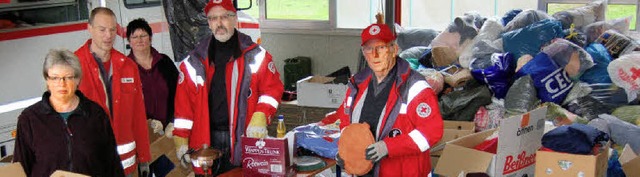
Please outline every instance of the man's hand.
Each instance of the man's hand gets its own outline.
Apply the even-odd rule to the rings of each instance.
[[[165,128],[165,135],[167,138],[171,138],[173,137],[173,133],[172,133],[174,129],[174,125],[173,123],[169,123]]]
[[[374,163],[378,162],[380,160],[388,155],[388,152],[386,144],[384,141],[379,141],[368,146],[366,150],[365,151],[365,155],[367,160],[371,160]]]
[[[145,163],[147,162],[143,163],[140,163],[139,166],[140,173],[142,176],[140,177],[149,177],[151,176],[150,171],[149,163]]]
[[[265,138],[268,132],[266,126],[266,117],[264,113],[262,112],[254,112],[254,113],[249,124],[247,128],[247,137],[258,138]]]
[[[163,127],[162,123],[158,120],[152,119],[148,119],[147,121],[151,129],[153,129],[153,133],[163,134],[165,132],[161,132],[163,131]]]
[[[189,149],[188,146],[188,140],[185,138],[177,136],[176,135],[173,139],[176,146],[176,154],[181,163],[184,168],[187,168],[191,162],[189,155],[185,155]]]

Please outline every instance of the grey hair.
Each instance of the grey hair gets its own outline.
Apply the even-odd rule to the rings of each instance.
[[[46,80],[49,77],[48,72],[49,69],[56,65],[59,65],[68,66],[72,68],[74,73],[74,77],[78,80],[80,80],[82,76],[82,71],[80,63],[78,58],[75,54],[70,51],[66,49],[51,49],[47,55],[46,55],[43,66],[43,75]]]

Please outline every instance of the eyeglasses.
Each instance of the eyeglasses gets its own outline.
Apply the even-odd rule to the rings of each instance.
[[[233,13],[228,13],[228,14],[217,16],[207,16],[208,21],[212,22],[214,21],[218,21],[218,19],[223,20],[221,21],[226,21],[237,15]]]
[[[386,44],[388,45],[372,46],[366,46],[362,47],[362,49],[363,53],[367,54],[371,54],[375,51],[374,50],[378,52],[379,53],[387,53],[385,52],[389,51],[390,46],[392,46],[392,44]]]
[[[63,81],[64,82],[73,80],[77,78],[76,76],[72,76],[60,77],[53,77],[50,76],[46,78],[50,81],[57,82]]]
[[[141,39],[145,39],[149,37],[149,35],[145,34],[144,35],[132,36],[129,38],[133,40]]]

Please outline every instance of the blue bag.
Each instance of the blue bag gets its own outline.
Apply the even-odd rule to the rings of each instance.
[[[581,81],[586,82],[590,84],[601,83],[612,83],[611,79],[607,71],[607,67],[611,61],[611,57],[608,52],[604,45],[597,43],[592,43],[585,48],[586,50],[591,56],[595,64],[595,65],[584,72],[580,79]]]
[[[510,53],[506,53],[500,54],[495,52],[491,57],[491,61],[493,65],[483,69],[472,69],[471,74],[474,78],[474,79],[483,84],[487,84],[489,88],[493,93],[495,97],[501,99],[505,97],[510,86],[509,83],[515,69],[513,66],[513,57]]]
[[[547,54],[541,52],[521,68],[516,74],[516,78],[528,75],[532,77],[536,89],[538,98],[544,102],[553,102],[560,105],[573,86],[573,83],[566,72],[565,72],[563,67],[559,67]]]
[[[310,125],[305,125],[294,128],[295,136],[295,144],[300,147],[302,147],[315,153],[320,156],[327,158],[334,159],[338,151],[338,145],[337,145],[339,138],[341,132],[337,129],[329,129],[325,127],[318,126],[314,124],[308,124]]]
[[[532,56],[536,55],[540,50],[543,45],[549,42],[553,39],[562,37],[564,35],[560,21],[555,20],[551,19],[545,19],[519,29],[507,32],[502,35],[504,52],[512,53],[516,59],[520,58],[523,55],[528,54]]]

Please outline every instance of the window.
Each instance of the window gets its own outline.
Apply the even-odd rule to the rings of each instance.
[[[331,18],[330,11],[331,3],[336,0],[257,0],[259,7],[259,17],[261,29],[292,29],[325,30],[330,28]]]
[[[141,8],[146,7],[157,6],[161,5],[161,1],[159,0],[124,0],[125,6],[128,9]]]
[[[609,0],[607,6],[606,19],[608,20],[632,16],[631,22],[629,26],[630,30],[637,30],[639,25],[637,16],[638,10],[638,5],[636,0]],[[565,0],[539,0],[539,4],[538,6],[540,10],[547,11],[551,15],[555,13],[560,11],[582,6],[592,1],[590,0],[571,0],[573,1]]]

